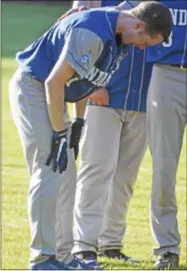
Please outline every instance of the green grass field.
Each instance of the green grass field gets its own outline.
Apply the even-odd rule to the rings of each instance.
[[[16,68],[16,64],[14,60],[14,55],[16,51],[21,49],[28,45],[31,41],[39,36],[63,12],[63,1],[62,5],[26,4],[2,4],[2,108],[2,269],[26,269],[28,265],[29,249],[29,243],[30,239],[29,232],[27,214],[27,195],[29,178],[23,158],[22,151],[17,133],[11,117],[8,99],[8,81]],[[125,253],[141,260],[141,265],[124,264],[123,262],[111,261],[103,262],[106,269],[151,269],[153,263],[152,248],[155,244],[151,236],[149,224],[149,204],[151,181],[151,161],[149,153],[147,152],[140,171],[135,189],[135,193],[128,213],[128,225],[125,240]],[[186,260],[186,163],[186,139],[185,137],[178,170],[177,179],[178,179],[176,191],[177,193],[179,226],[182,239],[181,246],[181,254],[180,269],[187,269]]]

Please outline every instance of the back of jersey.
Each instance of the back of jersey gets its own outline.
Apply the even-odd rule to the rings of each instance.
[[[170,9],[173,19],[174,26],[171,35],[170,35],[168,43],[164,43],[151,47],[148,48],[147,53],[147,60],[148,62],[152,62],[164,64],[168,64],[187,65],[187,50],[186,52],[187,45],[186,47],[187,39],[187,0],[179,1],[180,0],[170,1],[165,0],[161,1],[159,1],[166,5]]]

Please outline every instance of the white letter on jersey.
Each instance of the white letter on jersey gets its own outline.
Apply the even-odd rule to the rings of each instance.
[[[182,26],[187,25],[187,10],[179,10],[180,15],[179,18],[179,25]]]
[[[176,9],[172,9],[174,10],[170,9],[171,14],[173,19],[173,24],[176,25],[177,25],[177,19],[178,11],[180,10]]]

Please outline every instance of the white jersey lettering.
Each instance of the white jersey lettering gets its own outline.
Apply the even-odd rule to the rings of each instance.
[[[187,10],[185,9],[170,9],[172,16],[174,25],[177,25],[182,26],[187,25]]]

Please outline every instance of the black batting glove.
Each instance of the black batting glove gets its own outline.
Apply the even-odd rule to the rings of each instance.
[[[83,125],[84,127],[85,120],[81,118],[76,118],[73,122],[71,128],[70,144],[69,145],[70,149],[74,149],[75,159],[76,161],[79,151],[79,144],[81,136]]]
[[[67,168],[68,159],[67,148],[67,129],[64,130],[59,132],[53,131],[52,135],[51,146],[51,150],[49,155],[45,164],[48,166],[52,164],[52,168],[53,172],[56,172],[58,170],[60,174],[66,170]]]

